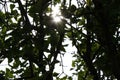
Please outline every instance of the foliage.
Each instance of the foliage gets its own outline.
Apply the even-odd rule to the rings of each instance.
[[[73,0],[78,4],[74,4],[72,0],[66,1],[68,0],[1,0],[0,3],[1,8],[0,13],[0,57],[2,61],[7,57],[10,68],[6,68],[6,71],[0,71],[0,78],[6,80],[14,79],[17,80],[53,80],[54,77],[57,80],[70,80],[74,79],[70,76],[66,75],[63,77],[59,77],[60,73],[54,72],[55,65],[58,63],[63,63],[56,58],[60,55],[63,55],[63,52],[66,53],[65,47],[67,46],[62,44],[67,39],[72,40],[72,45],[76,47],[77,51],[73,56],[77,59],[72,61],[72,66],[71,70],[77,71],[72,74],[77,76],[78,80],[101,80],[108,79],[106,80],[120,79],[120,69],[119,71],[120,64],[119,59],[120,61],[120,48],[119,43],[120,45],[119,31],[120,9],[119,0]],[[52,15],[52,7],[59,4],[62,17],[60,22],[54,23]]]

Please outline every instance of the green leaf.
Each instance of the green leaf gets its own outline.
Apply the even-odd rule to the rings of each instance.
[[[15,5],[14,4],[10,4],[10,8],[12,11],[15,7]]]
[[[10,77],[8,78],[13,78],[14,77],[12,71],[9,70],[11,69],[6,68],[6,72],[5,76]]]
[[[13,64],[13,67],[11,68],[17,69],[18,67],[21,63],[22,62],[18,59],[17,58]]]
[[[0,25],[4,23],[5,23],[5,14],[4,13],[0,11]]]
[[[76,61],[72,61],[72,67],[75,67]]]
[[[92,3],[91,0],[87,0],[86,3],[89,7]]]
[[[54,4],[55,6],[58,2],[59,4],[61,0],[54,0]]]
[[[57,76],[60,74],[55,72],[54,71],[53,76],[57,77]]]

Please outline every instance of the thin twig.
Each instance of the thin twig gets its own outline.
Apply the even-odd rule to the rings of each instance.
[[[61,62],[62,69],[62,73],[64,73],[64,67],[63,63],[62,54],[60,54]]]

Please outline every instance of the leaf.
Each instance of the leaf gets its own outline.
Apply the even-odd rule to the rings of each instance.
[[[5,17],[4,13],[0,11],[0,25],[4,23],[5,23]]]
[[[15,7],[15,5],[14,4],[10,4],[10,8],[12,11]]]
[[[64,46],[61,46],[61,51],[66,52],[66,50]]]
[[[17,58],[13,64],[12,68],[17,69],[18,67],[21,63],[22,62],[18,59]]]
[[[71,19],[72,24],[73,23],[77,23],[79,21],[74,17],[72,18]]]
[[[61,62],[58,60],[53,61],[56,63],[57,63]]]
[[[70,68],[70,71],[74,70],[74,68]]]
[[[53,76],[57,77],[57,76],[60,74],[55,72],[54,71]]]
[[[71,75],[70,77],[68,77],[69,80],[73,80],[72,79]]]
[[[75,5],[71,5],[69,8],[70,12],[74,13],[76,10],[76,6]]]
[[[72,67],[75,67],[76,63],[76,61],[72,61]]]
[[[8,78],[13,78],[14,77],[12,71],[9,70],[11,69],[6,68],[6,72],[5,76],[10,77]]]
[[[14,73],[18,74],[23,72],[24,70],[25,69],[20,69],[14,72]]]
[[[89,7],[92,3],[91,0],[87,0],[86,2]]]
[[[11,58],[10,58],[8,59],[8,63],[10,63],[14,60]]]
[[[54,4],[55,6],[58,2],[59,4],[61,0],[54,0]]]

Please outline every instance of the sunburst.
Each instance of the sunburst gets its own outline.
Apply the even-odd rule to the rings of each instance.
[[[61,22],[62,17],[59,7],[61,6],[57,5],[53,7],[52,8],[52,13],[53,21],[59,23],[57,22]]]

